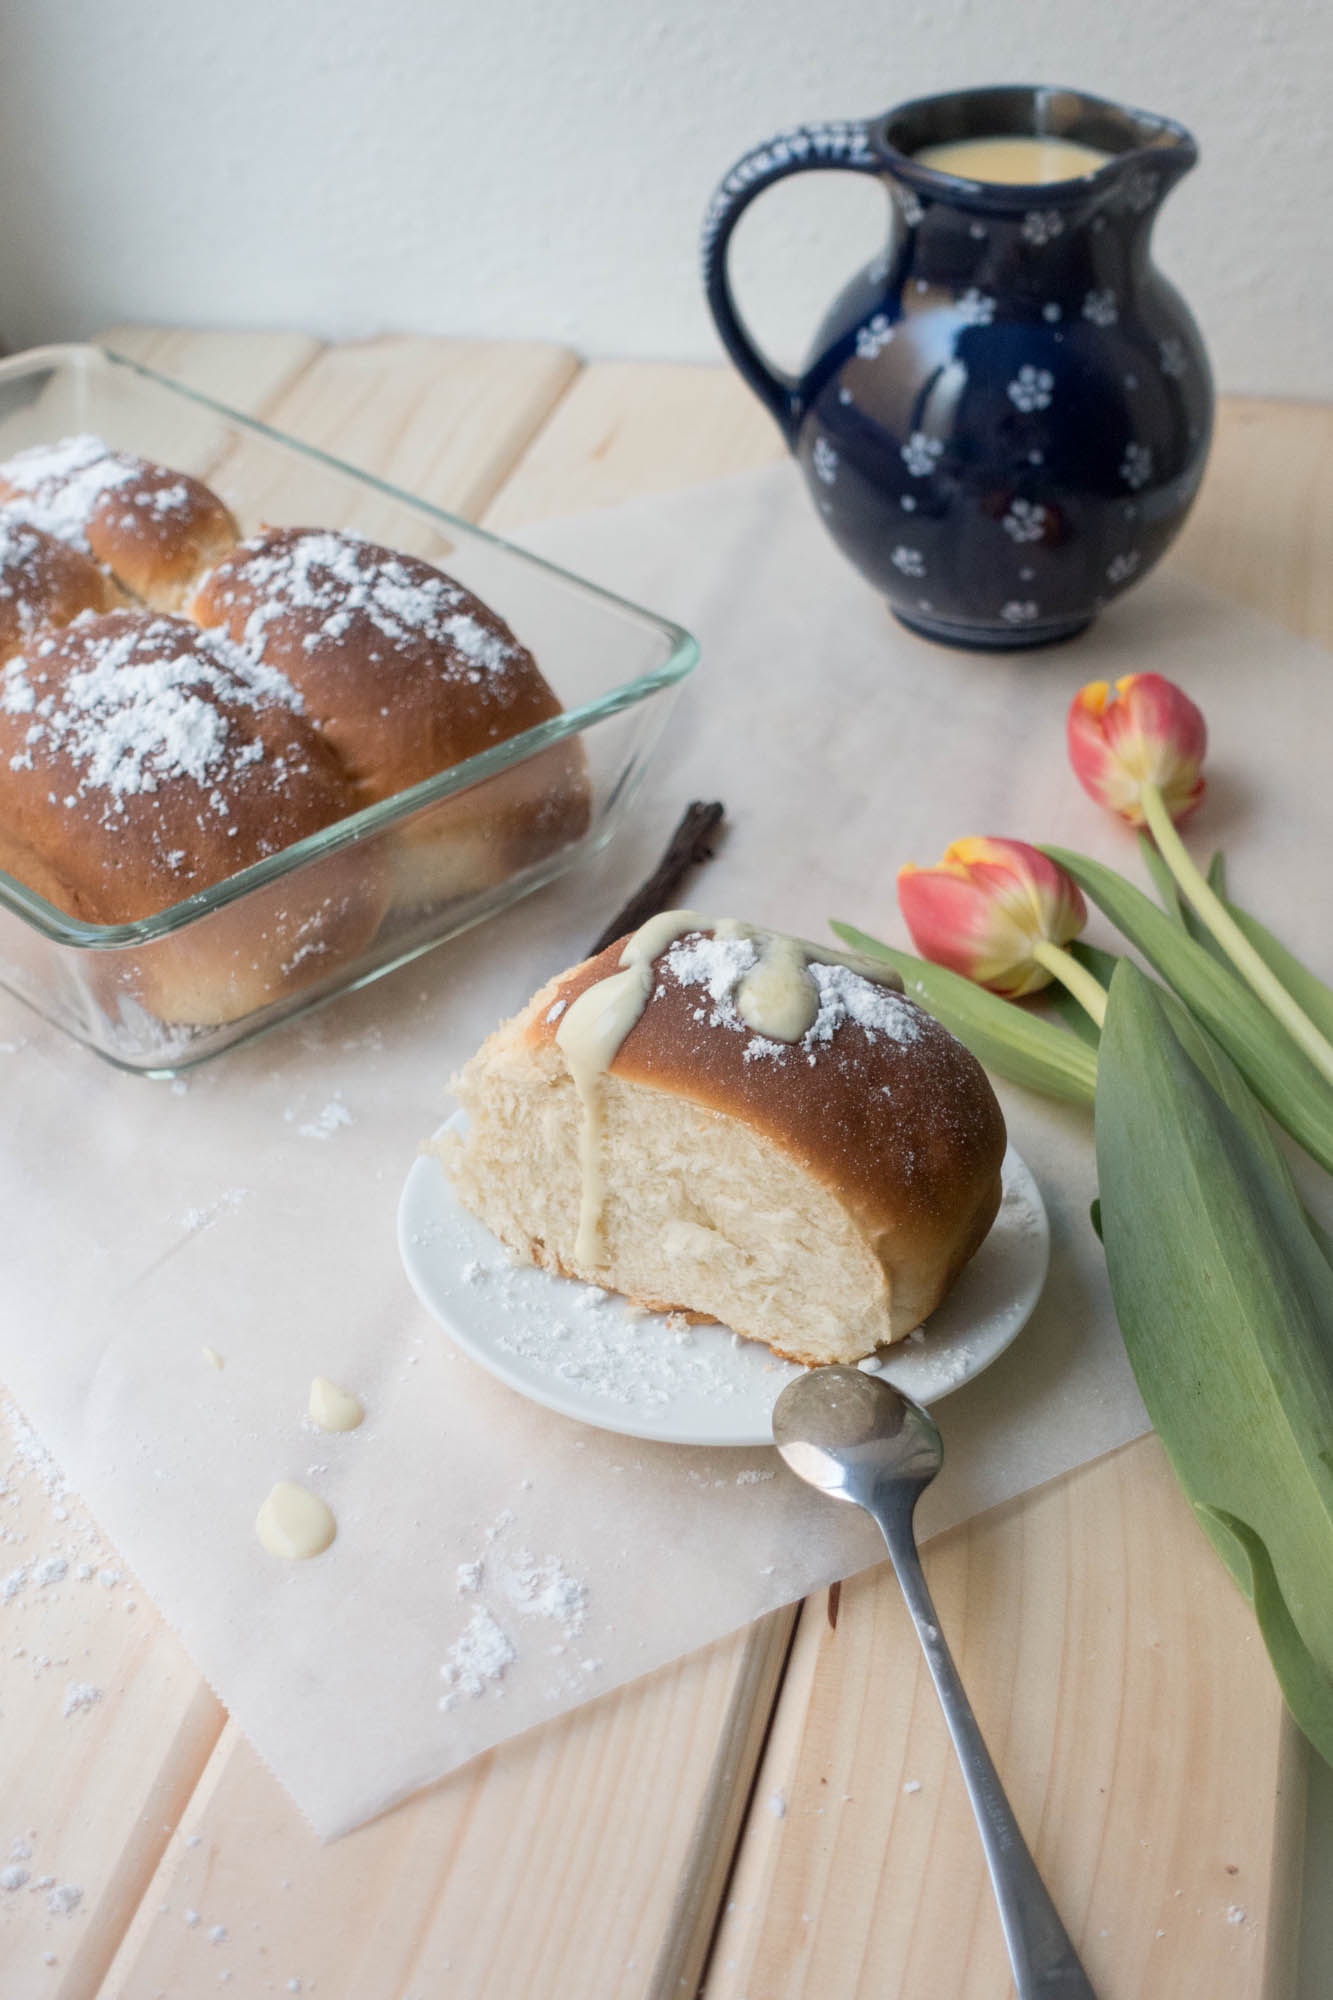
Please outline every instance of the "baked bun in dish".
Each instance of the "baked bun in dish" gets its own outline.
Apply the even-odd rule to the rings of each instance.
[[[963,1045],[903,994],[895,975],[820,947],[739,924],[673,911],[548,983],[519,1015],[494,1032],[455,1081],[468,1129],[441,1141],[441,1156],[460,1200],[521,1258],[661,1309],[719,1321],[792,1361],[854,1362],[915,1329],[937,1305],[990,1229],[1000,1203],[1005,1123],[984,1071]]]
[[[382,800],[560,713],[560,704],[529,654],[499,617],[460,584],[423,560],[350,535],[325,529],[275,528],[244,541],[210,573],[188,609],[199,624],[223,627],[234,641],[289,677],[351,777],[363,805]]]
[[[122,601],[116,587],[92,559],[50,535],[0,513],[0,666],[49,629],[66,625],[82,613],[110,610]]]
[[[156,914],[349,814],[352,792],[331,750],[302,714],[301,699],[283,675],[250,659],[224,636],[176,617],[124,610],[79,618],[8,662],[0,673],[0,865],[72,916],[99,925],[125,924]],[[331,953],[355,949],[372,935],[381,909],[365,868],[353,870],[336,898],[325,879],[275,885],[267,918],[264,906],[222,912],[193,929],[188,940],[167,938],[144,951],[146,990],[135,995],[163,1019],[225,1021],[320,974]]]
[[[285,673],[303,697],[305,711],[337,753],[363,806],[388,799],[561,713],[561,704],[528,653],[501,618],[462,585],[425,561],[342,532],[316,528],[277,528],[245,540],[207,577],[188,609],[201,624],[221,626],[246,651]],[[401,837],[394,899],[408,906],[486,889],[581,836],[590,821],[591,798],[583,749],[565,742],[440,804]]]
[[[115,449],[96,436],[80,434],[18,453],[0,465],[0,515],[43,530],[100,563],[126,592],[155,609],[177,610],[202,576],[239,538],[238,526],[220,498],[198,479]]]
[[[428,805],[407,799],[361,842],[358,832],[258,897],[251,884],[231,916],[175,908],[316,831],[402,796],[486,751],[503,767],[508,742],[563,712],[533,658],[500,617],[462,585],[428,563],[350,534],[319,528],[267,528],[244,543],[225,503],[200,481],[81,434],[19,452],[0,466],[0,868],[67,914],[103,926],[168,915],[178,943],[145,945],[143,1006],[169,1020],[218,1024],[314,982],[383,933],[406,941],[413,926],[437,928],[441,906],[491,889],[581,838],[591,821],[592,795],[584,749],[575,738],[556,742]],[[255,925],[252,960],[243,964],[245,923]]]

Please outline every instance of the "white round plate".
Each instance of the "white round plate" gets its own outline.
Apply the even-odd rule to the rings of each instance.
[[[540,1404],[598,1428],[669,1443],[750,1447],[771,1443],[771,1408],[784,1385],[804,1370],[716,1324],[692,1325],[634,1309],[618,1296],[514,1262],[488,1229],[458,1203],[438,1157],[423,1152],[410,1170],[398,1212],[399,1247],[406,1272],[420,1300],[465,1352],[504,1382]],[[923,1332],[862,1363],[923,1404],[933,1403],[984,1369],[1012,1342],[1032,1312],[1045,1280],[1049,1253],[1049,1224],[1036,1182],[1012,1146],[1003,1165],[1004,1198],[993,1230]],[[458,1129],[464,1120],[460,1111],[441,1130]]]

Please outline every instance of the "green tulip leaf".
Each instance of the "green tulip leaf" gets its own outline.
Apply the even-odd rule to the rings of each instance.
[[[1305,1736],[1329,1765],[1333,1767],[1333,1681],[1319,1666],[1302,1640],[1279,1586],[1265,1543],[1246,1524],[1222,1510],[1199,1503],[1194,1512],[1251,1604],[1288,1708]]]
[[[1333,1172],[1333,1090],[1247,985],[1157,908],[1144,893],[1105,865],[1055,846],[1043,850],[1066,870],[1162,976],[1229,1055],[1266,1110],[1323,1166]]]
[[[1245,1128],[1249,1138],[1269,1168],[1288,1193],[1292,1201],[1299,1204],[1301,1200],[1285,1156],[1277,1142],[1272,1127],[1234,1064],[1168,988],[1152,987],[1180,1044],[1203,1076]],[[1333,1240],[1317,1220],[1305,1212],[1307,1224],[1325,1260],[1333,1265]]]
[[[1220,1051],[1201,1066],[1177,1033],[1173,1006],[1129,960],[1115,972],[1101,1046],[1096,1121],[1097,1164],[1107,1264],[1118,1317],[1137,1382],[1181,1484],[1213,1533],[1221,1516],[1246,1526],[1224,1553],[1238,1575],[1237,1544],[1245,1549],[1251,1583],[1286,1663],[1274,1660],[1323,1738],[1322,1710],[1309,1693],[1333,1678],[1333,1331],[1333,1275],[1255,1112],[1242,1113],[1238,1084]]]
[[[1080,1040],[1015,1003],[1003,999],[954,972],[888,946],[845,923],[833,921],[830,928],[847,946],[898,971],[908,994],[953,1033],[987,1069],[1008,1080],[1056,1097],[1091,1105],[1095,1094],[1097,1070],[1096,1053]]]

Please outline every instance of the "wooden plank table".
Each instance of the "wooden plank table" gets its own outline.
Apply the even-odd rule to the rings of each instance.
[[[20,1429],[0,1507],[0,1531],[24,1579],[0,1605],[10,1624],[0,1696],[0,1860],[28,1880],[0,1891],[0,1991],[7,2000],[190,2000],[223,1987],[244,1996],[302,1991],[327,2000],[613,2000],[786,2000],[995,2000],[1012,1990],[970,1813],[896,1587],[884,1568],[752,1628],[493,1752],[354,1836],[322,1848],[39,1451]],[[931,1581],[997,1762],[1103,2000],[1285,2000],[1304,1769],[1247,1612],[1195,1527],[1153,1439],[1143,1440],[939,1539],[927,1557]],[[636,364],[588,365],[559,347],[403,338],[326,349],[307,337],[117,328],[107,343],[455,510],[500,528],[766,463],[781,454],[768,418],[725,370]],[[1200,503],[1174,561],[1298,630],[1333,644],[1333,508],[1333,413],[1287,405],[1231,402]],[[84,1559],[45,1585],[32,1572],[47,1549],[76,1545]],[[71,1679],[103,1690],[92,1707],[61,1713]]]

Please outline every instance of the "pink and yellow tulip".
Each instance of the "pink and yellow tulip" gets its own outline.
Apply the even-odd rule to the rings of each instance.
[[[1091,797],[1137,828],[1148,823],[1147,792],[1153,787],[1172,822],[1182,821],[1198,806],[1206,788],[1201,769],[1208,739],[1202,712],[1177,685],[1155,672],[1124,676],[1113,689],[1104,680],[1086,684],[1073,699],[1067,722],[1069,756],[1076,775]]]
[[[963,975],[1005,998],[1017,998],[1035,992],[1063,974],[1051,958],[1067,959],[1062,948],[1083,929],[1087,914],[1082,894],[1072,879],[1040,850],[1022,841],[974,836],[953,842],[937,867],[904,866],[898,874],[898,903],[921,956]]]
[[[1333,1044],[1280,981],[1195,864],[1176,827],[1199,804],[1206,786],[1201,770],[1207,739],[1203,714],[1181,689],[1163,676],[1148,673],[1124,677],[1116,683],[1114,698],[1107,682],[1088,683],[1074,698],[1067,721],[1069,755],[1076,775],[1092,797],[1134,826],[1146,829],[1180,890],[1236,968],[1326,1079],[1333,1083]]]

